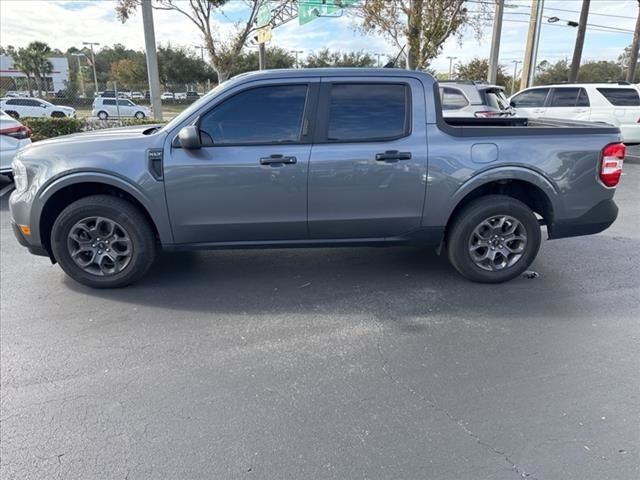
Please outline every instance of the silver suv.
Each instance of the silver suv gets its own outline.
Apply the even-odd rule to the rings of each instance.
[[[495,85],[477,83],[473,81],[457,80],[450,81],[439,81],[439,87],[440,95],[444,117],[478,117],[482,118],[491,117],[512,116],[514,112],[509,103],[504,93],[504,87]]]

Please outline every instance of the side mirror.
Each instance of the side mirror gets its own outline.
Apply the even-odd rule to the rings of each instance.
[[[178,138],[179,143],[183,148],[188,149],[200,149],[202,145],[199,128],[193,125],[191,125],[183,128],[179,131]]]
[[[515,108],[516,106],[514,101],[513,100],[509,102],[509,104],[511,108]]]

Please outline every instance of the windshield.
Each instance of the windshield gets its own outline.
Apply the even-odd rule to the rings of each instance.
[[[236,84],[239,77],[234,77],[234,78],[226,81],[220,84],[207,93],[202,97],[194,102],[187,108],[161,128],[164,132],[172,129],[186,119],[208,102],[215,96]]]

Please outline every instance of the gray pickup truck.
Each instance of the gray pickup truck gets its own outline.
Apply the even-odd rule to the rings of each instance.
[[[295,69],[243,74],[223,83],[164,126],[147,126],[98,131],[37,142],[19,153],[13,165],[16,188],[9,201],[13,227],[17,240],[33,253],[47,256],[75,280],[91,287],[121,287],[144,276],[159,249],[261,248],[411,244],[440,249],[463,276],[477,282],[503,282],[520,275],[532,262],[539,251],[543,224],[550,239],[598,233],[612,224],[618,214],[613,198],[621,173],[624,150],[618,128],[606,125],[520,118],[443,118],[437,82],[428,74],[395,69]]]

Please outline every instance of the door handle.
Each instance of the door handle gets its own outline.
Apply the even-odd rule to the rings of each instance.
[[[407,160],[411,159],[411,152],[400,152],[396,150],[389,150],[382,153],[377,153],[375,156],[376,161],[390,161]]]
[[[260,158],[260,165],[273,165],[294,164],[297,162],[297,158],[294,156],[286,156],[279,154],[272,154],[271,156],[265,157]]]

